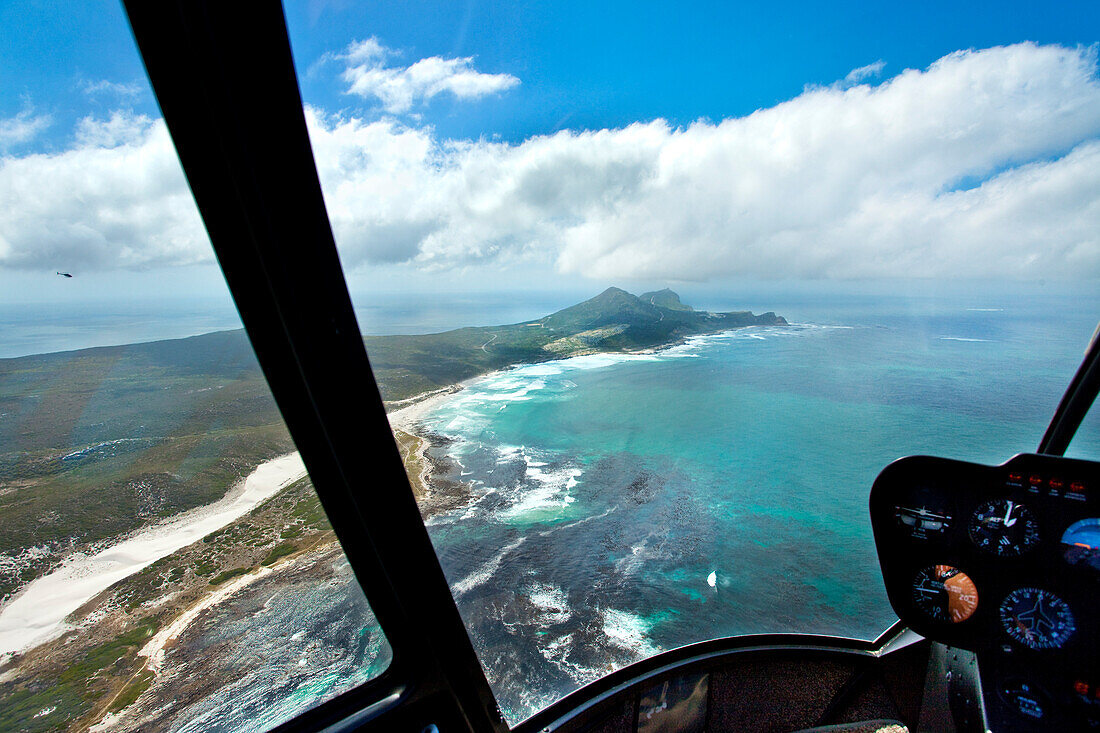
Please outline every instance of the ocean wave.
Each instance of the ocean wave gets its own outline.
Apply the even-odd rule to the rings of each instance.
[[[647,544],[649,540],[647,538],[638,543],[631,546],[629,555],[625,555],[616,561],[615,566],[616,574],[621,577],[628,577],[633,575],[638,571],[643,568],[647,555]]]
[[[797,329],[808,330],[853,330],[857,327],[849,325],[825,324],[795,322],[790,322],[788,325]]]
[[[505,546],[495,555],[466,577],[452,585],[451,589],[456,598],[461,596],[489,581],[497,572],[507,555],[520,547],[527,538],[521,535],[517,540]]]
[[[966,308],[967,311],[976,312],[1002,312],[1005,310],[1002,308]]]
[[[622,364],[639,363],[655,363],[673,359],[698,358],[711,347],[737,340],[754,341],[766,340],[773,336],[797,336],[801,330],[849,329],[854,327],[813,324],[791,324],[786,326],[765,326],[740,328],[713,333],[688,336],[680,343],[649,353],[595,353],[534,364],[522,364],[485,375],[472,381],[467,387],[431,410],[422,418],[424,422],[447,434],[476,432],[484,429],[507,404],[554,396],[577,387],[577,383],[568,378],[568,373],[602,369]]]
[[[568,492],[578,484],[583,471],[571,465],[552,467],[549,461],[535,455],[526,448],[520,447],[518,451],[518,456],[525,462],[524,480],[516,487],[514,502],[497,516],[504,521],[514,520],[535,512],[551,509],[564,509],[576,500]],[[517,452],[514,447],[505,447],[508,451],[501,451],[504,460],[497,459],[499,464],[516,458]]]
[[[539,609],[537,624],[541,627],[546,627],[563,623],[573,616],[565,593],[561,588],[554,585],[543,583],[537,583],[525,588],[523,592],[534,606]]]
[[[588,666],[575,662],[570,658],[574,649],[575,634],[569,633],[545,643],[539,644],[539,652],[547,661],[565,673],[579,686],[586,684],[601,676],[600,670],[594,667]],[[550,701],[555,700],[558,696],[554,696]]]
[[[943,336],[939,336],[939,340],[955,341],[962,342],[977,342],[986,343],[991,341],[989,339],[973,338],[960,337]]]
[[[652,627],[642,616],[617,609],[604,609],[602,613],[603,617],[602,629],[610,644],[624,651],[630,652],[636,659],[640,659],[655,655],[662,650],[647,637]]]

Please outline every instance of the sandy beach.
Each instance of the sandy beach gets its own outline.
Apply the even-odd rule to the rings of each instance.
[[[64,618],[116,582],[239,518],[258,504],[307,473],[298,453],[293,452],[263,463],[236,485],[218,502],[186,512],[167,522],[141,530],[119,543],[93,555],[76,555],[68,559],[55,571],[32,582],[18,593],[0,612],[0,658],[54,638],[65,630]]]
[[[470,382],[485,377],[485,374],[466,381],[424,394],[417,397],[392,403],[389,405],[398,408],[386,413],[392,429],[417,434],[416,425],[425,414],[466,387]]]

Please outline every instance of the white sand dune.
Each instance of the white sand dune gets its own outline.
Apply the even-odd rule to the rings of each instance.
[[[30,583],[0,611],[0,658],[55,638],[67,628],[64,621],[69,614],[113,584],[237,519],[282,488],[307,474],[298,452],[294,452],[263,463],[218,502],[186,512],[164,523],[141,530],[119,543],[93,555],[75,555],[64,562],[57,570]]]

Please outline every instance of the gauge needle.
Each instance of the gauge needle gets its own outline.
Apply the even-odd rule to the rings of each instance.
[[[1015,506],[1012,501],[1007,501],[1008,506],[1003,522],[1005,527],[1010,527],[1014,525],[1016,521],[1016,518],[1009,518]]]

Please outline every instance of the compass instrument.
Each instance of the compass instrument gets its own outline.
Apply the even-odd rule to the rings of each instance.
[[[1005,598],[1000,607],[1000,618],[1005,632],[1015,641],[1031,649],[1056,649],[1062,647],[1073,635],[1076,629],[1075,619],[1067,603],[1050,591],[1032,587],[1025,587],[1013,591]]]

